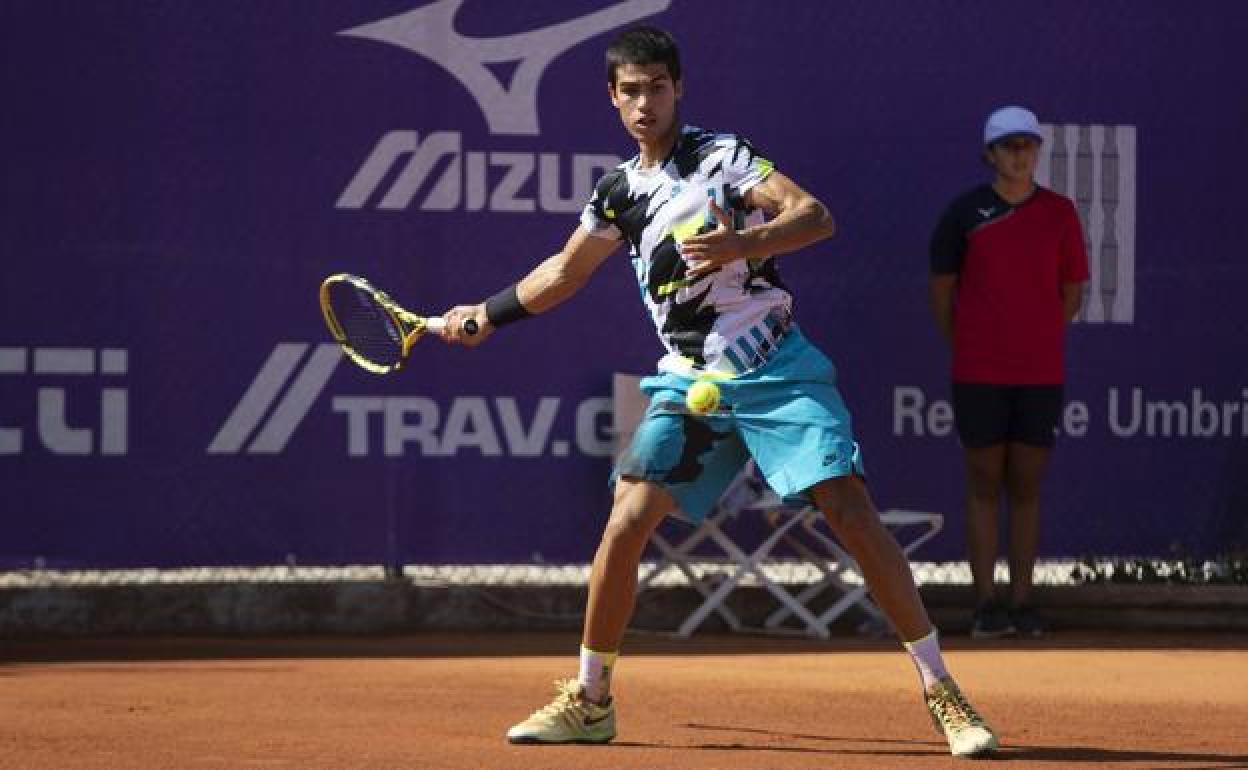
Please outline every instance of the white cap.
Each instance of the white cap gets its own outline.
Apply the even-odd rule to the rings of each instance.
[[[988,117],[984,127],[984,144],[989,145],[1006,138],[1017,135],[1027,135],[1033,137],[1039,141],[1043,141],[1038,120],[1035,114],[1029,110],[1019,106],[1007,106],[997,110]]]

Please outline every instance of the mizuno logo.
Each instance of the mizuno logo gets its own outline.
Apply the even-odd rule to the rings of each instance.
[[[398,212],[414,206],[422,210],[441,211],[455,210],[524,213],[538,211],[566,213],[579,211],[590,196],[597,176],[621,162],[617,156],[602,154],[578,154],[534,153],[464,150],[460,132],[438,131],[422,136],[412,130],[394,130],[382,137],[338,198],[335,208],[355,210],[369,208]]]
[[[597,717],[592,717],[586,716],[583,723],[587,726],[591,726],[604,721],[610,717],[610,713],[609,711]]]
[[[519,135],[538,135],[537,90],[546,67],[560,54],[588,39],[667,9],[672,0],[627,0],[595,12],[541,29],[491,38],[466,37],[454,30],[454,18],[464,0],[440,0],[411,11],[345,30],[338,34],[390,44],[423,56],[436,63],[457,79],[469,92],[480,106],[492,134]],[[508,87],[485,65],[518,62]]]
[[[255,435],[244,451],[249,454],[274,454],[281,453],[327,383],[342,357],[339,345],[329,343],[317,345],[303,367],[299,366],[310,345],[301,343],[282,343],[277,345],[207,449],[208,454],[238,454],[254,431]],[[298,374],[287,389],[286,384],[297,369]]]
[[[977,209],[979,213],[982,217],[987,218],[991,216],[995,212],[995,208],[990,208],[986,209]]]

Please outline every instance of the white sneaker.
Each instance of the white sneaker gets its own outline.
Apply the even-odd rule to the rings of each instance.
[[[509,743],[518,744],[607,743],[616,736],[614,701],[610,697],[603,705],[595,704],[582,698],[579,683],[571,679],[555,681],[557,694],[553,701],[532,714],[529,718],[509,729],[507,736]]]
[[[936,730],[947,738],[952,755],[963,757],[977,757],[985,755],[999,747],[998,739],[991,727],[966,699],[952,678],[946,676],[925,693],[925,701]]]

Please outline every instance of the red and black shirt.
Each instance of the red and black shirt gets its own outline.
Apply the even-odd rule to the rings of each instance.
[[[1064,379],[1064,327],[1061,285],[1086,281],[1089,275],[1082,230],[1072,201],[1040,186],[1022,204],[1009,204],[989,185],[981,185],[953,201],[933,232],[931,247],[931,273],[958,276],[954,311],[953,382],[1029,385],[1061,384]]]

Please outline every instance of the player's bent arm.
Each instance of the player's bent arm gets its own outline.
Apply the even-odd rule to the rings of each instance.
[[[747,240],[747,257],[767,257],[794,251],[818,241],[831,237],[835,232],[835,223],[828,209],[818,200],[782,173],[775,171],[745,193],[745,201],[748,206],[761,209],[770,217],[767,222],[747,229],[741,233]]]
[[[933,274],[930,279],[929,288],[929,305],[938,329],[947,342],[953,343],[953,313],[957,274]]]
[[[1063,283],[1061,287],[1061,292],[1063,305],[1064,317],[1067,323],[1071,323],[1081,310],[1083,302],[1083,282],[1076,282],[1074,283]]]
[[[595,237],[579,225],[561,251],[543,261],[520,281],[480,304],[455,306],[444,314],[447,330],[442,334],[447,341],[470,346],[479,345],[489,337],[497,326],[548,310],[569,298],[582,288],[593,273],[618,246],[618,240]],[[469,335],[465,329],[466,320],[473,320],[478,331]]]
[[[585,285],[590,277],[619,245],[620,241],[592,235],[582,227],[578,227],[570,237],[562,250],[543,261],[517,284],[516,290],[519,301],[526,311],[532,314],[542,313],[569,299]]]

